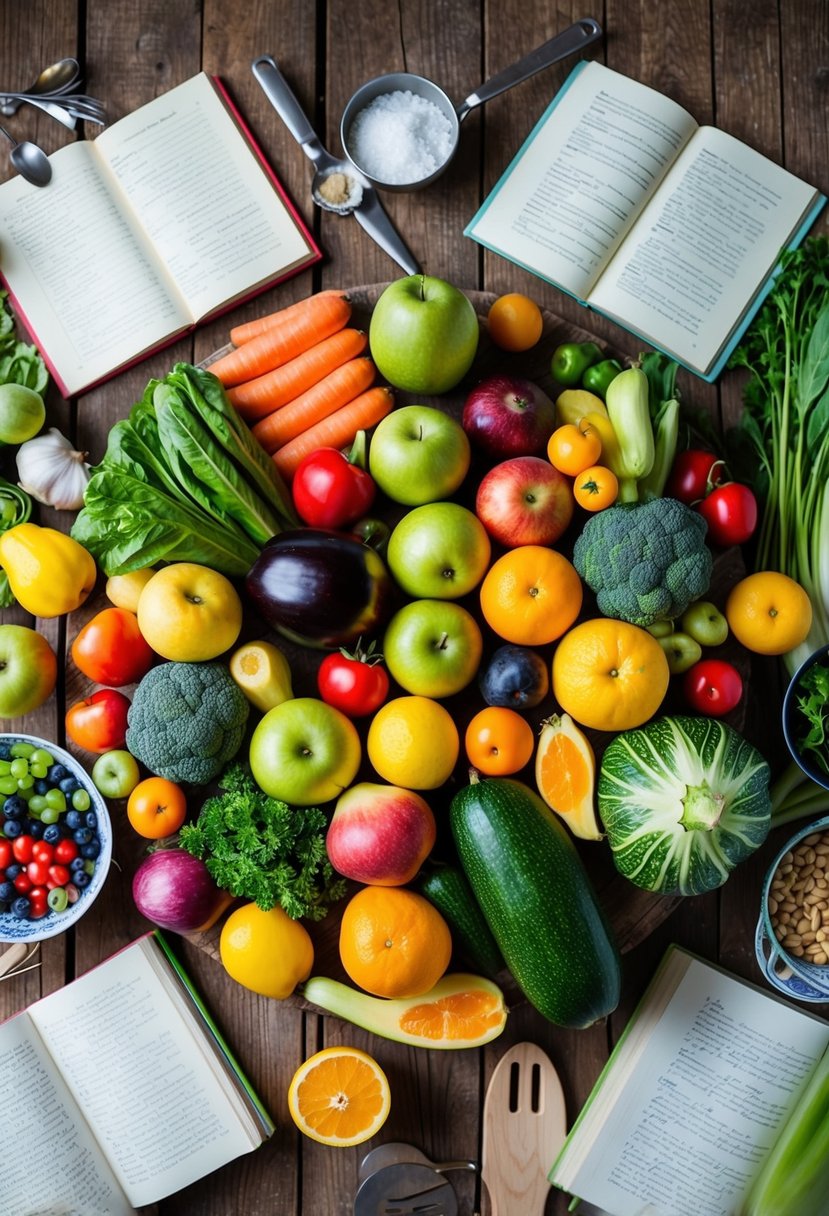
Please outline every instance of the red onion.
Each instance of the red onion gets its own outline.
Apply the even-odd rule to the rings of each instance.
[[[134,876],[132,890],[137,909],[144,917],[160,927],[178,933],[189,933],[209,927],[229,903],[231,897],[216,886],[203,861],[180,849],[161,849],[149,855],[139,866]]]

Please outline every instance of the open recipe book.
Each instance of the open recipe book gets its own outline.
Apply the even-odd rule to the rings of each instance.
[[[799,1099],[829,1046],[829,1023],[679,948],[670,947],[576,1121],[549,1175],[552,1183],[612,1216],[730,1216],[739,1211],[767,1158],[797,1110]]]
[[[596,62],[582,62],[575,68],[467,228],[464,234],[558,287],[710,381],[716,379],[767,292],[782,250],[800,242],[826,200],[820,192],[735,138],[717,128],[701,126],[674,100]]]
[[[122,1216],[162,1199],[259,1146],[275,1130],[272,1121],[251,1088],[161,935],[156,932],[142,937],[84,975],[0,1025],[0,1105],[11,1150],[0,1153],[0,1211],[5,1216]]]
[[[64,396],[80,393],[210,318],[320,259],[320,249],[253,142],[221,84],[202,72],[113,124],[93,141],[83,140],[64,146],[50,157],[54,176],[44,189],[16,177],[0,186],[0,273]]]

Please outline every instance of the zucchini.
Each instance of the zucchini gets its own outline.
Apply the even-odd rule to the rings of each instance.
[[[462,871],[458,868],[442,862],[430,862],[417,878],[416,887],[441,913],[449,925],[454,942],[463,957],[486,975],[493,977],[504,968],[505,963],[485,918]]]
[[[563,826],[539,796],[523,783],[504,777],[479,781],[474,773],[470,784],[455,795],[450,806],[450,824],[463,870],[515,981],[531,1004],[553,1024],[582,1029],[606,1017],[619,1003],[622,971],[618,949],[575,847]]]

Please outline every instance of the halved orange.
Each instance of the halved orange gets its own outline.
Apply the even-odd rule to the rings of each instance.
[[[327,1048],[314,1054],[297,1069],[291,1081],[288,1094],[289,1111],[299,1130],[314,1140],[327,1145],[344,1147],[359,1144],[370,1138],[383,1126],[390,1109],[390,1089],[385,1073],[372,1057],[356,1048],[339,1046]]]
[[[589,740],[568,714],[552,716],[543,723],[536,753],[535,770],[536,783],[540,794],[549,807],[561,816],[574,835],[583,839],[600,840],[603,834],[596,816],[595,805],[595,755]]]

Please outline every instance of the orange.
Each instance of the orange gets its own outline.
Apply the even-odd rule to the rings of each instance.
[[[595,806],[595,756],[590,742],[568,714],[554,715],[543,723],[536,754],[535,771],[536,785],[542,797],[549,807],[561,816],[574,835],[584,839],[601,839],[603,834],[596,817]]]
[[[528,350],[538,342],[542,334],[543,326],[543,318],[539,306],[527,296],[520,293],[508,293],[497,298],[491,306],[488,315],[488,329],[493,342],[502,349],[512,352],[518,352]]]
[[[154,776],[139,782],[130,794],[127,805],[127,816],[133,828],[142,836],[149,839],[158,839],[172,835],[183,825],[187,810],[186,796],[179,785],[162,777]]]
[[[557,428],[550,437],[547,447],[547,455],[550,462],[557,470],[568,476],[575,477],[586,469],[596,464],[602,452],[602,442],[598,431],[582,420],[577,424],[567,423]]]
[[[618,495],[618,480],[613,472],[604,466],[593,465],[575,477],[573,484],[573,494],[576,501],[583,509],[593,512],[602,510],[614,504]]]
[[[395,698],[381,707],[372,718],[367,735],[367,753],[377,774],[390,784],[413,790],[433,789],[443,784],[450,776],[458,759],[460,744],[457,728],[448,711],[434,699],[414,695]]]
[[[528,722],[515,711],[506,707],[487,707],[476,714],[468,725],[465,736],[465,746],[467,757],[472,765],[483,774],[491,776],[502,776],[516,773],[528,763],[532,756],[535,743],[533,731]]]
[[[812,606],[808,594],[801,585],[787,575],[773,571],[764,571],[747,576],[732,588],[725,605],[725,613],[730,629],[739,642],[752,652],[767,655],[782,655],[804,642],[812,624]]]
[[[489,1041],[502,1032],[506,1022],[506,1009],[502,992],[492,983],[476,976],[457,974],[444,977],[431,992],[404,1011],[398,1019],[398,1028],[407,1035],[426,1040],[422,1046],[454,1048],[476,1046]]]
[[[450,960],[452,945],[450,931],[444,918],[425,897],[402,887],[367,886],[357,892],[346,905],[341,920],[339,943],[340,957],[347,974],[363,990],[377,996],[393,998],[418,996],[429,991],[445,972]]]
[[[660,706],[668,687],[669,671],[666,655],[658,641],[643,628],[618,620],[601,618],[584,622],[569,631],[556,648],[552,665],[552,681],[554,697],[563,710],[584,726],[599,730],[616,732],[639,726],[650,718]]]
[[[312,1139],[331,1146],[352,1146],[369,1139],[383,1126],[390,1109],[390,1089],[386,1075],[373,1058],[359,1049],[345,1046],[328,1047],[311,1056],[296,1070],[289,1086],[288,1103],[290,1113],[299,1130]]]
[[[485,577],[480,590],[481,609],[488,624],[500,637],[515,644],[529,646],[543,645],[560,637],[575,621],[581,609],[583,592],[581,581],[571,562],[555,550],[542,546],[526,545],[510,550],[493,564]]]
[[[308,932],[300,922],[292,919],[278,905],[266,911],[249,902],[233,911],[223,925],[220,937],[220,958],[225,969],[232,979],[259,994],[278,999],[285,999],[310,975],[314,958],[313,946]]]

